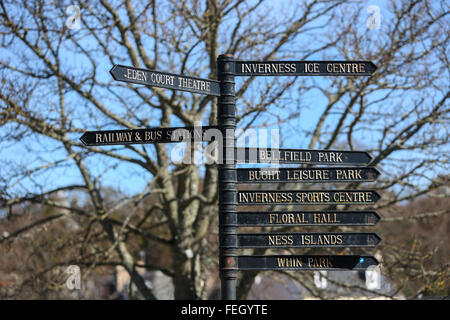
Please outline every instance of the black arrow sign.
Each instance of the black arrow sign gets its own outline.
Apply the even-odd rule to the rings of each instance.
[[[237,173],[237,181],[241,183],[262,183],[285,182],[295,183],[318,182],[343,182],[356,181],[360,182],[367,181],[373,181],[381,174],[374,168],[342,167],[338,168],[263,168],[241,169],[236,169]]]
[[[379,194],[372,190],[334,190],[330,191],[322,190],[306,190],[304,191],[294,190],[272,191],[258,190],[247,190],[243,191],[238,191],[238,204],[245,205],[291,204],[313,205],[326,204],[371,204],[376,202],[381,198]]]
[[[312,247],[374,247],[382,240],[376,233],[237,233],[237,243],[232,242],[234,237],[224,235],[223,247],[254,248],[289,248]]]
[[[243,271],[246,270],[350,270],[361,271],[366,270],[370,267],[379,265],[379,262],[372,256],[361,256],[351,255],[347,256],[333,255],[288,255],[250,256],[241,255],[237,257],[237,261],[238,269]]]
[[[115,66],[109,71],[115,80],[158,87],[191,92],[209,95],[220,96],[219,81],[193,77],[151,70],[119,65],[113,65]]]
[[[271,163],[294,164],[301,164],[305,163],[314,164],[332,164],[336,165],[345,164],[366,164],[370,162],[372,158],[367,152],[355,151],[322,150],[294,149],[276,149],[254,148],[236,148],[236,159],[238,163]]]
[[[134,130],[116,130],[94,131],[86,131],[80,138],[83,144],[88,146],[107,145],[143,144],[152,143],[167,143],[191,141],[210,141],[209,137],[213,136],[214,133],[205,137],[205,134],[209,129],[218,130],[218,127],[210,126],[204,127],[183,127],[161,128],[136,129]]]
[[[322,226],[335,225],[344,226],[342,225],[353,226],[357,225],[360,226],[376,225],[381,218],[376,212],[372,211],[279,211],[257,212],[247,212],[237,211],[237,223],[239,227],[262,226]]]
[[[235,74],[239,76],[352,76],[371,75],[376,71],[377,67],[370,61],[236,61],[235,70]]]

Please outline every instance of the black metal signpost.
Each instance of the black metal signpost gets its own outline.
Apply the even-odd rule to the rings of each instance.
[[[219,82],[214,80],[192,77],[158,71],[139,68],[119,65],[113,65],[115,66],[109,71],[115,80],[137,84],[140,84],[170,89],[185,91],[202,94],[218,96],[220,95]]]
[[[373,204],[381,198],[374,190],[282,190],[278,191],[256,190],[237,190],[236,183],[298,183],[361,182],[374,181],[380,174],[374,167],[354,167],[370,163],[371,157],[367,152],[331,150],[235,148],[236,109],[234,76],[356,76],[373,74],[377,67],[370,61],[235,61],[232,55],[224,54],[217,58],[217,81],[115,64],[110,72],[115,80],[131,83],[216,96],[218,100],[217,127],[187,127],[92,131],[85,132],[80,139],[87,146],[127,144],[164,143],[190,141],[210,141],[209,129],[221,130],[223,141],[222,148],[219,152],[218,175],[219,215],[219,262],[222,299],[236,300],[236,281],[238,271],[251,270],[363,270],[378,265],[378,261],[371,256],[311,255],[282,255],[252,256],[238,255],[238,248],[249,248],[374,247],[382,240],[374,233],[321,232],[309,233],[237,233],[237,227],[266,226],[349,226],[375,225],[381,217],[372,211],[303,211],[299,211],[236,212],[237,205],[261,205],[284,204],[288,205]],[[236,163],[324,164],[338,166],[330,168],[276,168],[236,169]]]

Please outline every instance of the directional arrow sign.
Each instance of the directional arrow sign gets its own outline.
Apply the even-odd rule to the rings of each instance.
[[[379,194],[372,190],[335,190],[331,191],[321,190],[307,190],[303,191],[297,190],[267,191],[263,190],[243,190],[238,192],[238,204],[243,205],[248,205],[291,204],[313,205],[326,204],[371,204],[376,202],[381,198]]]
[[[219,81],[200,78],[192,77],[169,73],[132,67],[120,65],[113,65],[115,66],[109,71],[115,80],[158,87],[191,92],[209,95],[220,96]]]
[[[376,233],[237,233],[237,243],[233,243],[233,237],[228,235],[224,235],[223,247],[254,248],[289,248],[312,247],[374,247],[382,240]]]
[[[189,141],[210,141],[209,137],[214,136],[214,134],[204,136],[211,129],[218,130],[218,127],[208,127],[183,127],[161,128],[136,129],[134,130],[116,130],[94,131],[88,131],[83,134],[80,139],[82,143],[89,146],[106,145],[142,144],[151,143],[167,143]]]
[[[337,225],[341,226],[345,225],[358,226],[376,225],[381,218],[376,212],[372,211],[279,211],[257,212],[245,212],[237,211],[237,221],[238,227],[267,226],[320,226]]]
[[[333,164],[337,165],[342,164],[366,164],[371,161],[371,157],[367,152],[355,151],[320,150],[294,149],[277,149],[255,148],[236,148],[236,159],[238,163],[271,163],[294,164],[300,164],[304,163],[313,164]]]
[[[235,74],[238,76],[352,76],[371,75],[376,71],[377,67],[370,61],[236,61],[235,68]]]
[[[261,256],[257,255],[253,256],[248,256],[242,255],[237,257],[238,270],[322,270],[348,270],[363,271],[373,266],[377,266],[380,263],[372,256],[361,256],[351,255],[347,256],[333,255],[275,255]]]
[[[237,173],[237,181],[240,183],[262,183],[285,182],[297,183],[316,182],[348,182],[355,181],[360,182],[369,181],[373,181],[381,174],[374,168],[342,167],[338,168],[268,168],[236,169]]]

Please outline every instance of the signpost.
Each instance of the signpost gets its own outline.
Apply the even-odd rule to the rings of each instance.
[[[269,255],[265,256],[255,255],[254,256],[240,255],[237,262],[239,270],[331,270],[335,271],[346,270],[351,270],[356,271],[365,270],[373,266],[377,266],[379,263],[373,256],[362,256],[350,255],[346,256],[338,255]]]
[[[93,131],[88,131],[83,134],[80,139],[84,145],[90,146],[107,145],[145,144],[148,143],[168,143],[190,141],[209,141],[209,135],[204,136],[206,132],[211,129],[217,130],[219,128],[213,126],[209,127],[183,127],[161,128],[136,129],[130,130],[115,130]]]
[[[269,163],[292,164],[329,164],[334,165],[351,164],[355,164],[359,165],[364,164],[368,164],[372,159],[370,155],[366,152],[357,151],[325,150],[290,149],[243,148],[236,148],[236,159],[237,163]]]
[[[111,74],[115,80],[120,81],[151,86],[197,93],[208,95],[220,96],[219,81],[214,80],[192,77],[158,71],[126,66],[116,64],[110,71]]]
[[[85,132],[80,139],[86,146],[201,141],[211,141],[215,134],[208,134],[210,129],[220,130],[223,141],[223,161],[218,164],[219,228],[219,264],[221,283],[222,299],[236,300],[236,281],[238,271],[253,270],[364,270],[379,263],[373,256],[309,255],[281,255],[255,256],[237,255],[240,248],[310,248],[375,247],[382,239],[374,233],[339,232],[289,233],[237,233],[237,227],[272,226],[374,226],[381,218],[373,211],[300,211],[237,212],[237,205],[322,205],[331,204],[336,205],[375,204],[381,196],[373,190],[237,190],[236,183],[298,183],[365,182],[374,181],[381,174],[373,167],[357,167],[369,164],[372,158],[367,152],[334,150],[235,148],[236,108],[234,81],[235,76],[369,76],[376,71],[376,65],[367,61],[235,61],[233,56],[224,54],[217,58],[217,80],[205,79],[115,64],[109,73],[118,81],[215,96],[218,96],[217,127],[187,127],[92,131]],[[276,168],[236,169],[236,163],[261,163],[338,165],[331,168]]]

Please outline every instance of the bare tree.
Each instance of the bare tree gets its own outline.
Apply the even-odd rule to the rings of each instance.
[[[27,226],[0,238],[2,246],[23,234],[61,219],[77,219],[81,230],[73,240],[74,253],[68,256],[56,250],[49,253],[55,261],[35,272],[49,272],[58,265],[77,264],[85,266],[123,266],[144,298],[154,299],[155,295],[137,270],[137,239],[145,239],[145,250],[160,249],[170,253],[170,265],[163,258],[143,267],[161,271],[173,279],[176,299],[206,299],[211,289],[207,280],[217,276],[217,170],[215,165],[176,164],[171,159],[171,147],[163,144],[104,147],[86,147],[78,139],[85,130],[134,129],[153,126],[193,126],[197,120],[208,126],[216,124],[217,106],[215,97],[121,83],[112,80],[107,71],[116,63],[212,79],[216,77],[216,58],[221,53],[229,53],[242,60],[324,59],[333,60],[370,60],[378,66],[377,72],[369,77],[240,78],[236,80],[238,128],[279,128],[285,143],[297,148],[368,150],[374,157],[372,164],[382,170],[382,177],[370,186],[382,192],[382,200],[373,207],[388,217],[382,227],[397,223],[401,205],[418,197],[448,197],[448,189],[443,193],[434,192],[449,181],[438,177],[448,173],[449,24],[449,6],[445,1],[393,1],[382,10],[380,29],[368,29],[365,4],[335,0],[296,2],[210,0],[200,1],[79,1],[68,11],[71,2],[36,1],[1,1],[0,6],[1,71],[0,112],[2,153],[1,162],[1,205],[8,220],[14,220],[25,205],[31,203],[56,209],[52,215],[37,217]],[[139,192],[107,199],[106,186],[122,191],[120,180],[114,186],[107,177],[123,164],[133,170],[126,179],[148,177],[148,182]],[[85,205],[60,204],[52,196],[61,191],[81,194]],[[257,272],[240,274],[238,292],[239,299],[246,299]],[[397,243],[381,247],[388,268],[394,264],[393,254],[409,255],[396,250]],[[429,215],[430,219],[442,219],[449,214],[447,208],[438,213],[418,212],[418,216]],[[303,284],[310,276],[300,273],[289,274]],[[435,272],[448,276],[448,265],[442,270],[426,270],[422,276]],[[361,185],[354,183],[344,187],[356,188]]]

